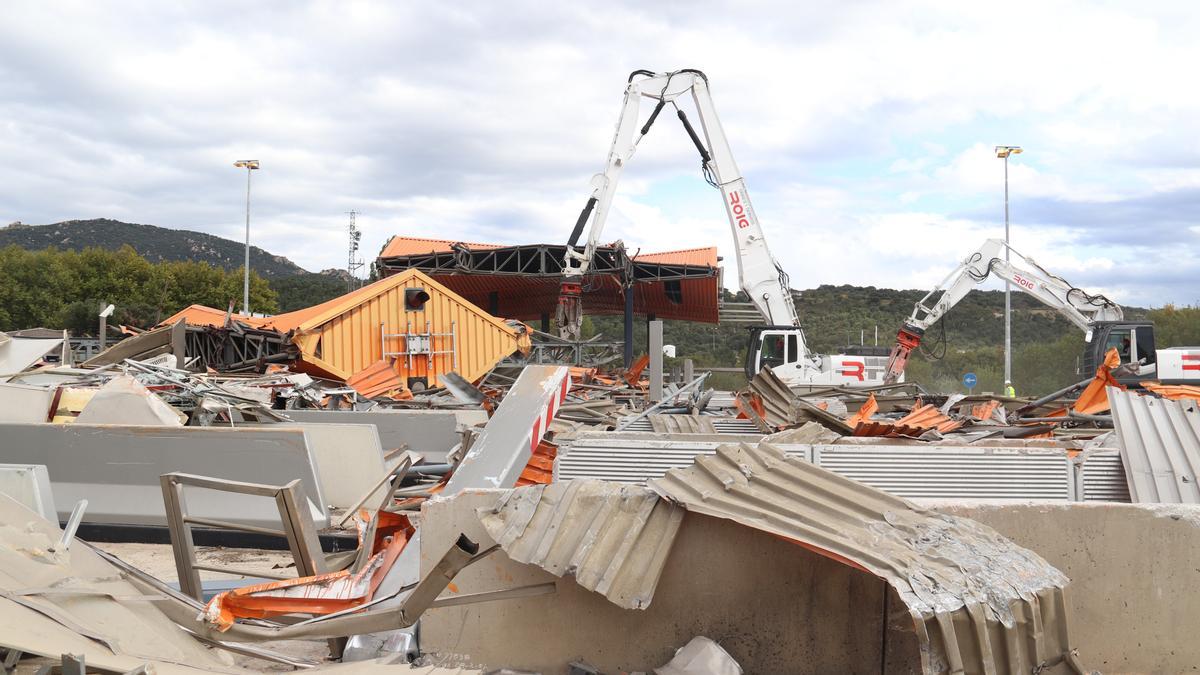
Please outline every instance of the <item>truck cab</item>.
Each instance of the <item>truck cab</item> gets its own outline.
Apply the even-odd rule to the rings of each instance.
[[[746,377],[751,380],[763,367],[769,367],[795,390],[809,390],[840,386],[861,387],[883,384],[883,378],[888,359],[889,349],[885,347],[848,347],[843,354],[819,356],[820,362],[810,363],[800,348],[803,338],[802,329],[796,326],[777,326],[756,326],[751,328],[744,366]]]

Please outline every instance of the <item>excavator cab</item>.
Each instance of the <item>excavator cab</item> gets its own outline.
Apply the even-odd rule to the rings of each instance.
[[[752,378],[764,367],[775,367],[798,361],[801,355],[799,347],[801,338],[800,329],[794,326],[755,326],[750,329],[749,344],[746,354],[744,369],[747,378]]]
[[[1084,376],[1094,374],[1109,350],[1115,348],[1119,355],[1122,368],[1116,373],[1118,381],[1126,385],[1135,385],[1142,380],[1157,378],[1156,350],[1153,324],[1149,322],[1109,321],[1098,321],[1093,324],[1088,342],[1081,360],[1080,374]]]

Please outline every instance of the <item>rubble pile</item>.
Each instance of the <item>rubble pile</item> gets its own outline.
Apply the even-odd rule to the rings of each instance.
[[[1199,459],[1199,388],[1144,382],[1136,392],[1118,382],[1116,352],[1087,380],[1037,400],[990,395],[937,394],[913,383],[792,390],[767,367],[738,392],[715,391],[706,371],[656,387],[646,356],[624,369],[495,361],[474,377],[434,363],[435,346],[416,340],[432,367],[418,377],[407,353],[373,360],[342,378],[313,375],[301,361],[261,362],[254,373],[202,368],[184,352],[144,347],[175,329],[144,333],[81,365],[30,360],[0,383],[0,427],[8,440],[0,449],[0,502],[0,556],[8,560],[0,625],[28,624],[29,630],[0,634],[8,662],[121,670],[241,672],[261,668],[401,669],[416,672],[628,672],[627,663],[662,673],[794,672],[795,649],[765,650],[764,642],[819,628],[792,625],[754,576],[758,559],[849,585],[851,602],[810,597],[815,612],[848,611],[851,625],[875,625],[871,649],[826,650],[822,668],[858,669],[857,657],[904,672],[1087,672],[1067,627],[1066,576],[1054,565],[973,520],[931,512],[910,499],[970,499],[1200,503],[1193,470]],[[169,539],[176,581],[165,581],[77,538],[130,537],[131,527]],[[210,546],[281,547],[293,563],[264,570],[221,565],[197,551]],[[637,626],[641,639],[605,648],[622,625]],[[766,619],[730,611],[734,589]],[[570,615],[596,640],[591,644],[562,623]],[[695,597],[710,597],[703,609],[684,610]],[[729,630],[732,615],[752,630]]]

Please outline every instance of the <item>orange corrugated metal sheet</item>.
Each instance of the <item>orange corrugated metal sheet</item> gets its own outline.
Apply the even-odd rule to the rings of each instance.
[[[160,322],[157,326],[164,326],[172,324],[181,319],[185,320],[187,324],[197,326],[206,326],[223,327],[225,322],[226,312],[215,308],[194,304],[179,311]],[[254,320],[235,313],[234,318],[243,321]]]
[[[408,390],[404,381],[389,361],[381,359],[354,374],[346,380],[346,385],[354,389],[359,393],[368,398],[372,398],[383,395],[388,395],[394,398],[412,398],[412,394]]]
[[[919,436],[930,429],[943,433],[959,429],[964,422],[954,420],[943,414],[934,405],[918,405],[912,412],[895,422],[869,420],[869,414],[862,417],[861,412],[849,420],[854,427],[853,436],[859,437],[882,436],[892,437],[905,436]],[[864,404],[863,409],[869,408]]]
[[[702,248],[686,249],[656,253],[641,254],[634,256],[634,260],[641,262],[648,262],[664,264],[708,266],[715,267],[718,262],[717,247],[706,247]]]
[[[447,252],[453,250],[452,245],[460,243],[470,248],[479,249],[487,249],[502,248],[502,245],[461,242],[446,240],[394,236],[387,242],[379,257],[418,255],[437,252]]]
[[[1200,400],[1200,387],[1189,385],[1165,385],[1155,382],[1141,382],[1140,385],[1147,390],[1163,398],[1171,400],[1191,399]]]
[[[1097,414],[1110,410],[1110,405],[1106,391],[1106,387],[1114,387],[1121,390],[1126,388],[1111,375],[1111,370],[1120,365],[1120,358],[1117,350],[1113,348],[1106,353],[1105,361],[1097,368],[1094,378],[1079,396],[1072,408],[1075,412],[1083,414]]]
[[[548,484],[553,482],[553,467],[558,448],[557,444],[543,439],[538,444],[531,456],[529,461],[517,480],[516,485],[521,486],[539,484]]]

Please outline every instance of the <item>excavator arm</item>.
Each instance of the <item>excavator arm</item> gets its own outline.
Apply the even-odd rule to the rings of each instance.
[[[707,180],[721,191],[736,246],[740,285],[769,325],[799,326],[798,316],[790,293],[787,277],[769,250],[744,182],[714,108],[706,76],[698,70],[686,69],[667,73],[639,70],[630,75],[613,142],[604,171],[592,179],[592,192],[573,229],[566,248],[564,273],[557,315],[561,336],[570,339],[578,339],[582,315],[580,282],[588,270],[604,229],[620,175],[637,148],[665,108],[671,107],[700,154],[702,170]],[[679,97],[691,94],[701,126],[699,133],[676,103]],[[639,128],[642,98],[654,100],[656,106]],[[798,351],[807,360],[808,350],[800,333]],[[590,219],[591,224],[584,247],[577,247]]]
[[[994,275],[1056,310],[1090,336],[1093,325],[1099,321],[1121,321],[1124,313],[1118,305],[1102,295],[1088,293],[1053,274],[999,239],[990,239],[969,256],[934,289],[917,302],[911,315],[900,329],[884,375],[884,383],[894,383],[904,371],[909,356],[920,344],[926,330],[940,319],[978,285]],[[1002,257],[1006,249],[1013,261]]]

